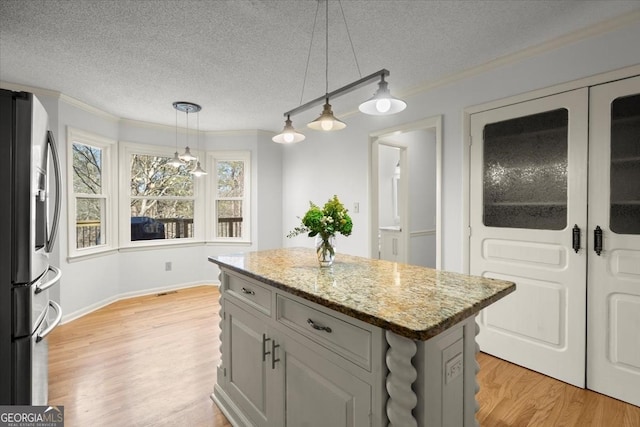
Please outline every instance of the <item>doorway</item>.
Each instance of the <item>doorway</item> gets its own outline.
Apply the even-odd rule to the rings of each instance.
[[[370,198],[371,219],[370,242],[371,257],[441,269],[441,187],[442,119],[440,115],[431,118],[386,129],[370,134],[371,149],[370,156],[371,177]]]

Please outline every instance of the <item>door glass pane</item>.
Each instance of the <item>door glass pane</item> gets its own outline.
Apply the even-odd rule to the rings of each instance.
[[[483,221],[486,226],[516,228],[560,230],[567,226],[567,170],[568,148],[568,110],[563,108],[555,110],[489,124],[484,127],[484,146]]]
[[[640,94],[615,99],[611,105],[611,136],[610,199],[610,228],[613,232],[621,234],[640,234]]]

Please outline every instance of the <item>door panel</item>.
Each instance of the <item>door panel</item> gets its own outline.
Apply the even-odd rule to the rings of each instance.
[[[512,280],[517,284],[517,291],[485,310],[479,315],[480,332],[478,339],[481,350],[583,388],[585,374],[586,256],[584,248],[575,253],[572,249],[572,228],[576,223],[585,233],[587,193],[588,90],[581,89],[475,114],[471,118],[472,140],[470,174],[470,274]]]
[[[267,397],[268,393],[267,364],[263,360],[263,334],[267,333],[265,322],[247,311],[232,303],[227,299],[225,303],[225,312],[228,317],[228,329],[224,335],[225,341],[225,346],[228,350],[229,359],[227,363],[229,374],[228,393],[232,398],[252,420],[258,426],[267,425],[268,421]]]
[[[588,271],[588,327],[587,384],[588,388],[640,406],[640,274],[640,76],[610,83],[592,88],[590,96],[589,211],[589,243],[591,247],[594,242],[593,228],[600,226],[602,230],[603,249],[600,255],[589,250]]]
[[[349,372],[321,357],[314,351],[292,340],[286,341],[281,340],[282,346],[279,350],[280,363],[277,368],[285,371],[278,376],[283,385],[285,402],[287,402],[283,423],[278,424],[287,427],[323,427],[327,426],[338,427],[363,427],[371,425],[371,386]]]

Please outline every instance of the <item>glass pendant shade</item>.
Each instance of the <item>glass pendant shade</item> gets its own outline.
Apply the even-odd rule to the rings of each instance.
[[[178,158],[185,162],[190,162],[197,159],[196,158],[196,157],[191,154],[190,149],[188,146],[185,148],[185,152],[181,155]]]
[[[307,125],[310,129],[325,131],[332,131],[344,129],[346,126],[346,124],[334,117],[331,107],[327,99],[323,107],[322,114],[315,120]]]
[[[180,158],[178,152],[176,151],[173,158],[169,163],[171,166],[176,167],[176,168],[181,166],[185,164],[184,163]]]
[[[391,115],[403,111],[406,107],[406,102],[392,96],[387,86],[387,82],[383,79],[380,81],[378,89],[372,98],[360,104],[359,109],[362,113],[373,115]]]
[[[273,137],[272,140],[277,143],[288,144],[300,142],[304,140],[305,136],[297,131],[293,128],[292,123],[288,115],[286,120],[285,125],[281,133]]]
[[[196,166],[190,173],[195,176],[197,177],[201,177],[202,176],[207,175],[207,173],[204,169],[203,170],[199,161],[197,161]]]

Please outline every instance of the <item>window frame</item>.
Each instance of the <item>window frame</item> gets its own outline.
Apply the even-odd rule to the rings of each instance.
[[[104,137],[69,126],[67,126],[67,218],[68,228],[67,232],[68,246],[67,251],[69,259],[75,259],[113,251],[119,247],[116,229],[117,207],[114,193],[117,189],[117,166],[116,162],[118,145],[116,140]],[[79,144],[101,149],[101,191],[100,195],[84,193],[76,193],[74,189],[73,144]],[[101,232],[106,243],[84,248],[77,248],[76,214],[77,202],[78,198],[104,199],[104,215]]]
[[[132,197],[130,193],[131,177],[131,167],[130,156],[135,155],[159,156],[173,158],[175,147],[127,142],[121,142],[120,157],[120,182],[118,187],[120,204],[119,215],[119,226],[120,248],[162,247],[194,244],[203,242],[205,234],[204,213],[204,205],[203,200],[205,184],[203,178],[194,178],[193,194],[192,198],[194,203],[193,236],[186,238],[142,240],[131,240],[131,203]]]
[[[222,244],[237,243],[250,244],[252,240],[251,235],[252,229],[251,225],[252,221],[251,210],[251,172],[251,150],[238,150],[236,151],[210,151],[206,153],[207,157],[208,183],[210,190],[206,193],[209,198],[207,217],[207,233],[208,241],[215,243],[224,243]],[[218,161],[242,161],[244,164],[244,183],[242,200],[243,230],[242,237],[221,237],[217,235],[217,200],[228,200],[228,198],[217,198],[217,165]]]

